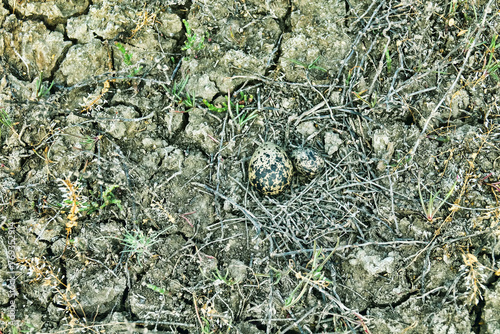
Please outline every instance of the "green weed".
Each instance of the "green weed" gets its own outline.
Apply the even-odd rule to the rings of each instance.
[[[8,114],[4,109],[0,109],[0,137],[2,132],[1,131],[4,126],[12,130],[13,130],[13,124]]]
[[[240,106],[239,104],[236,104],[236,115],[235,117],[239,125],[242,126],[249,121],[253,119],[258,116],[258,110],[255,110],[251,112],[248,112],[244,110],[241,111],[239,110]]]
[[[1,312],[0,315],[0,321],[2,322],[2,326],[0,328],[0,333],[9,333],[14,334],[34,332],[34,328],[35,328],[31,323],[27,323],[23,321],[15,320],[11,319],[8,314]]]
[[[51,82],[50,86],[47,87],[47,85],[43,83],[42,79],[43,75],[43,71],[41,71],[37,80],[36,81],[36,95],[37,99],[39,99],[43,97],[48,96],[50,93],[51,88],[53,87],[54,81]]]
[[[495,81],[499,82],[499,77],[497,73],[498,70],[500,66],[500,62],[496,59],[494,55],[496,46],[496,40],[498,36],[499,35],[495,35],[492,39],[490,46],[488,51],[489,55],[488,63],[486,65],[484,69],[484,72],[488,73],[488,75],[495,79]]]
[[[202,333],[207,334],[211,333],[210,326],[210,322],[205,317],[201,317],[202,321],[203,319],[203,324],[201,328],[202,332]]]
[[[158,287],[152,284],[147,284],[146,287],[154,291],[164,295],[167,294],[168,291],[163,288]]]
[[[297,65],[304,68],[304,69],[311,70],[318,70],[323,72],[327,72],[328,71],[324,68],[316,65],[316,64],[319,60],[321,56],[318,56],[313,62],[309,64],[293,59],[285,58],[286,59]]]
[[[159,241],[154,239],[159,235],[153,237],[149,237],[140,230],[138,231],[128,232],[124,234],[123,239],[120,239],[121,243],[126,248],[121,252],[132,254],[130,256],[137,255],[138,259],[142,259],[145,255],[152,256],[150,250],[153,245]]]
[[[238,132],[241,131],[241,128],[244,124],[258,116],[259,110],[255,110],[251,112],[247,112],[244,108],[253,101],[253,95],[246,95],[242,90],[240,93],[240,100],[235,103],[232,102],[228,92],[227,103],[228,104],[224,104],[225,108],[227,105],[227,110],[229,113],[231,118],[236,124],[238,128]],[[232,109],[234,107],[236,114],[233,114]]]
[[[131,60],[133,55],[126,50],[124,46],[120,43],[119,42],[115,42],[116,47],[117,47],[122,54],[123,56],[123,60],[126,65],[131,66],[132,64]]]
[[[128,66],[132,66],[133,65],[132,60],[133,55],[126,50],[124,46],[120,43],[115,41],[115,45],[122,54],[124,64]],[[139,67],[132,68],[129,73],[128,77],[132,77],[136,75],[142,70],[142,66],[137,66]]]
[[[406,164],[410,162],[412,158],[411,155],[402,155],[398,152],[396,156],[396,163],[391,164],[388,166],[390,166],[397,169]]]
[[[223,277],[222,275],[218,269],[219,268],[217,268],[215,273],[212,273],[215,280],[215,281],[219,281],[224,283],[229,286],[231,286],[238,283],[233,280],[234,279],[228,278],[229,274],[227,271]]]
[[[186,76],[185,78],[178,83],[174,82],[172,87],[171,92],[174,98],[178,104],[182,104],[186,106],[188,108],[192,108],[196,107],[196,98],[194,94],[190,95],[189,92],[185,92],[185,88],[187,83],[189,79],[189,76]],[[168,91],[168,88],[164,85],[163,84],[163,88]]]
[[[367,91],[365,90],[358,93],[359,92],[353,92],[353,93],[356,97],[357,98],[363,102],[371,108],[373,108],[377,105],[378,101],[378,97],[376,93],[374,92],[370,101],[369,101],[361,95]]]
[[[102,198],[103,202],[100,206],[97,202],[93,202],[86,203],[80,211],[83,211],[88,213],[89,214],[96,211],[103,209],[108,206],[112,205],[116,205],[122,212],[123,208],[121,204],[121,200],[117,199],[113,193],[113,190],[120,186],[116,185],[112,185],[108,187],[107,187],[105,191],[102,193]]]
[[[316,242],[314,241],[313,256],[309,263],[311,264],[311,268],[310,272],[305,275],[299,272],[296,273],[296,277],[301,279],[295,288],[285,300],[283,308],[285,310],[289,309],[298,303],[309,288],[309,284],[316,285],[321,287],[325,287],[332,283],[330,280],[325,277],[322,271],[324,266],[334,253],[334,250],[327,256],[322,255],[322,249],[317,250]],[[336,248],[339,243],[338,239]]]
[[[197,36],[192,30],[187,20],[183,19],[182,21],[186,29],[186,35],[187,41],[186,39],[185,44],[181,49],[184,51],[190,50],[199,51],[205,48],[205,37],[208,39],[209,37],[208,31],[205,36],[202,36],[201,36],[199,42]]]
[[[228,110],[228,106],[227,104],[223,102],[222,105],[223,106],[216,106],[212,104],[205,99],[202,101],[205,105],[210,111],[214,112],[218,112],[218,113],[227,111]]]
[[[386,61],[387,69],[387,73],[390,73],[392,68],[392,60],[388,49],[386,47],[385,51]]]
[[[431,191],[429,201],[427,207],[425,206],[422,195],[421,191],[420,182],[420,178],[418,181],[418,188],[419,196],[422,208],[428,221],[432,222],[435,216],[435,215],[438,211],[451,195],[453,192],[455,188],[458,181],[458,178],[457,178],[443,200],[436,206],[438,207],[434,207],[434,202],[438,195],[439,195],[440,191],[439,192],[433,194]]]
[[[121,200],[116,199],[116,198],[112,191],[116,188],[120,186],[116,185],[111,185],[104,191],[102,197],[104,202],[100,207],[100,209],[102,209],[109,205],[115,205],[121,210],[123,210],[123,207],[121,205]]]

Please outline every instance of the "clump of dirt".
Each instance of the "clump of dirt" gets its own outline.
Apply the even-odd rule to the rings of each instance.
[[[0,257],[2,332],[144,332],[156,330],[168,333],[320,333],[324,332],[375,333],[498,333],[498,304],[500,192],[498,34],[499,12],[495,1],[399,4],[385,1],[208,1],[82,1],[70,7],[63,1],[8,1],[0,4],[0,237],[6,257]],[[311,178],[295,172],[290,186],[278,196],[262,196],[248,181],[248,163],[255,149],[265,142],[274,142],[289,153],[297,149],[313,149],[324,161],[325,168]]]

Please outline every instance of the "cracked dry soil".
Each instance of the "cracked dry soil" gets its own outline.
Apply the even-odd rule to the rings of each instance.
[[[3,0],[0,4],[0,238],[2,244],[0,301],[1,333],[147,333],[463,333],[500,334],[500,206],[499,55],[496,45],[500,24],[498,1],[284,0],[145,1],[123,0]],[[290,152],[297,147],[313,148],[325,159],[325,170],[313,178],[294,175],[291,186],[278,196],[262,196],[248,185],[248,161],[256,148],[268,140]]]

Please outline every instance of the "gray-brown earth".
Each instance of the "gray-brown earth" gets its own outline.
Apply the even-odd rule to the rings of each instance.
[[[0,238],[2,244],[0,301],[2,333],[145,333],[149,331],[175,333],[500,333],[500,208],[499,53],[496,47],[500,26],[500,4],[493,0],[408,1],[264,0],[163,1],[103,0],[3,0],[0,4]],[[326,161],[323,172],[311,179],[295,174],[291,186],[280,196],[262,196],[248,185],[248,161],[257,147],[268,140],[292,151],[299,146],[316,149]]]

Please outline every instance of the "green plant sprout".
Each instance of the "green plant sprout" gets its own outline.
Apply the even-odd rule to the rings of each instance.
[[[386,60],[387,68],[387,73],[390,73],[391,71],[392,65],[392,61],[388,48],[386,48],[385,51]]]
[[[181,48],[183,51],[190,50],[200,51],[201,50],[205,47],[204,40],[205,42],[205,36],[202,36],[200,41],[197,44],[197,35],[192,31],[190,26],[187,20],[183,19],[182,21],[186,29],[186,34],[187,40],[185,41],[185,45]],[[209,39],[209,35],[207,31],[206,36]]]
[[[500,66],[500,62],[496,60],[494,56],[496,45],[496,40],[498,36],[499,35],[495,35],[492,39],[489,49],[489,59],[487,64],[484,69],[484,71],[498,82],[499,81],[499,77],[497,73],[496,73],[498,70]]]
[[[122,54],[123,56],[123,61],[127,66],[131,66],[133,65],[132,60],[133,55],[126,50],[124,46],[120,43],[119,42],[115,42],[116,47],[117,47]],[[130,70],[128,77],[132,77],[136,75],[142,70],[142,66],[138,66]]]
[[[194,94],[194,92],[192,96],[188,93],[186,93],[186,97],[182,100],[180,101],[188,108],[194,108],[196,105],[196,98]]]
[[[189,79],[189,76],[186,76],[178,85],[175,81],[173,84],[172,91],[173,96],[177,99],[180,100],[182,100],[182,99],[181,95],[184,90],[187,83]],[[164,87],[165,89],[167,88],[165,87]]]
[[[164,295],[168,293],[168,291],[163,288],[158,287],[152,284],[147,284],[146,287],[154,291]]]
[[[122,54],[123,56],[123,60],[126,65],[131,66],[132,64],[131,60],[133,55],[126,50],[124,46],[120,43],[119,42],[115,42],[116,47],[117,47]]]
[[[53,80],[48,88],[43,82],[42,79],[43,75],[43,71],[41,71],[37,80],[36,81],[36,95],[37,99],[39,99],[43,97],[48,96],[50,93],[51,88],[53,87],[54,82]]]
[[[236,118],[238,122],[239,125],[242,126],[249,121],[253,119],[258,116],[258,110],[255,110],[251,112],[247,112],[243,110],[241,112],[239,111],[240,105],[238,104],[236,104]]]
[[[302,297],[309,288],[309,284],[324,287],[328,286],[332,282],[323,275],[322,271],[324,266],[334,253],[334,249],[326,258],[322,254],[322,249],[317,250],[316,242],[314,242],[313,256],[310,262],[312,268],[311,268],[310,272],[303,276],[300,272],[296,273],[296,277],[302,279],[299,283],[285,300],[284,303],[283,310],[289,309],[299,302]],[[337,249],[339,242],[339,238],[335,247]]]
[[[240,126],[243,126],[244,124],[258,116],[258,110],[254,110],[253,112],[249,113],[244,110],[245,106],[251,101],[253,100],[253,95],[246,95],[242,90],[240,93],[240,99],[241,99],[240,103],[235,103],[236,114],[235,118]],[[240,106],[242,110],[240,113],[240,108]]]
[[[187,83],[189,79],[189,76],[186,76],[179,84],[175,82],[174,81],[173,86],[171,90],[173,96],[177,101],[177,103],[182,104],[189,108],[194,108],[196,105],[196,98],[194,94],[194,92],[191,96],[188,92],[184,93],[185,88]],[[168,91],[168,88],[164,85],[163,84],[163,88]]]
[[[5,126],[10,129],[14,132],[12,120],[10,118],[8,114],[4,109],[0,109],[0,137],[1,135],[1,129],[4,125]]]
[[[117,185],[111,185],[103,192],[102,197],[104,201],[104,202],[100,207],[100,209],[102,209],[109,205],[116,205],[120,210],[124,210],[121,204],[121,200],[116,199],[116,198],[112,191],[116,188],[120,186]]]
[[[283,274],[280,270],[270,266],[270,270],[271,269],[273,273],[271,274],[264,274],[256,273],[255,276],[260,277],[272,278],[271,277],[275,280],[272,285],[277,285],[280,281],[283,275]],[[289,273],[290,269],[286,271],[285,275],[287,275]]]
[[[448,136],[431,135],[428,135],[427,138],[435,140],[442,143],[446,143],[450,141],[450,137]]]
[[[249,113],[245,110],[244,111],[245,106],[253,100],[253,95],[247,95],[241,91],[240,96],[241,100],[235,103],[231,102],[229,91],[227,98],[228,103],[223,105],[226,107],[227,105],[227,110],[232,120],[236,123],[238,132],[240,132],[241,128],[244,124],[258,116],[258,110],[254,110],[253,112]],[[234,116],[232,111],[232,107],[236,108],[235,109],[236,113]],[[240,113],[240,106],[242,110]]]
[[[220,281],[224,283],[229,286],[231,286],[238,283],[233,280],[234,279],[228,278],[229,274],[227,271],[223,277],[222,275],[218,269],[217,267],[215,273],[212,273],[214,277],[215,281]]]
[[[258,110],[254,110],[253,112],[249,113],[244,109],[247,105],[253,101],[253,95],[248,95],[241,91],[240,94],[240,101],[236,102],[232,102],[229,95],[228,95],[227,99],[228,103],[222,102],[222,106],[216,106],[212,104],[205,99],[202,101],[209,110],[213,112],[224,112],[229,111],[231,117],[240,127],[249,121],[253,119],[258,116]],[[234,116],[232,113],[232,108],[235,108],[236,113]]]
[[[86,135],[85,137],[81,137],[77,136],[77,137],[82,139],[80,142],[81,145],[84,150],[89,151],[93,150],[98,141],[102,139],[101,138],[104,136],[100,135],[94,136]]]
[[[102,198],[103,202],[100,206],[97,202],[92,201],[87,203],[88,202],[77,203],[81,206],[80,211],[89,214],[102,209],[106,207],[115,204],[122,212],[123,208],[121,204],[121,200],[118,200],[113,193],[113,190],[120,186],[117,185],[112,185],[108,187],[102,194]]]
[[[319,70],[323,72],[327,72],[327,70],[325,68],[315,65],[319,60],[321,56],[318,56],[313,62],[309,64],[293,59],[285,58],[286,59],[297,65],[298,65],[308,70]]]
[[[451,195],[453,192],[455,188],[458,181],[458,176],[451,188],[444,198],[437,206],[438,207],[434,207],[434,202],[438,195],[439,195],[440,191],[434,194],[431,191],[429,201],[427,207],[425,206],[422,195],[420,185],[420,178],[418,181],[418,188],[419,196],[422,208],[428,221],[431,222],[434,220],[435,215],[438,211]]]
[[[160,240],[155,240],[160,234],[153,237],[146,235],[140,230],[138,231],[128,232],[124,234],[123,239],[120,239],[121,243],[125,248],[122,252],[131,254],[130,256],[137,254],[138,259],[142,258],[146,255],[151,256],[150,250],[152,246]]]
[[[205,99],[204,98],[202,102],[207,106],[210,111],[214,112],[218,112],[218,113],[227,111],[228,109],[228,108],[227,104],[223,102],[222,105],[224,106],[216,106],[212,104]]]
[[[204,317],[201,317],[201,320],[202,318],[204,324],[203,325],[201,329],[202,331],[202,333],[207,334],[211,333],[210,328],[210,324],[208,320]]]

